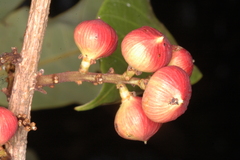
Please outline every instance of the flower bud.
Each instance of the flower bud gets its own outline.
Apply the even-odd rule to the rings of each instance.
[[[133,140],[144,141],[145,145],[149,138],[151,137],[158,131],[162,124],[151,121],[145,114],[142,109],[142,97],[137,97],[131,96],[127,99],[123,100],[121,105],[116,114],[115,119],[114,125],[117,132],[121,137],[126,139]]]
[[[0,146],[6,143],[15,133],[18,127],[18,121],[16,116],[9,110],[3,107],[0,107]]]
[[[157,30],[151,27],[147,26],[142,27],[134,30],[127,34],[124,38],[121,44],[121,46],[122,54],[127,63],[132,67],[140,71],[145,72],[154,72],[160,68],[167,65],[169,62],[172,56],[171,45],[167,38],[160,32]]]
[[[170,65],[172,65],[177,66],[181,68],[186,72],[187,72],[188,75],[191,76],[193,69],[193,60],[191,55],[187,50],[180,46],[174,45],[172,45],[172,58],[169,64]]]
[[[81,67],[83,68],[87,68],[84,70],[88,70],[89,66],[93,63],[91,62],[100,58],[109,56],[115,51],[117,47],[118,39],[117,35],[114,29],[109,25],[102,20],[100,19],[94,19],[96,20],[92,20],[84,21],[78,25],[75,29],[74,34],[74,38],[75,42],[82,54],[83,60],[85,64]]]
[[[143,110],[149,119],[155,122],[162,123],[168,122],[176,119],[186,111],[191,95],[191,87],[190,80],[188,75],[185,71],[180,68],[176,66],[167,66],[160,69],[152,75],[149,81],[143,94],[142,102]]]

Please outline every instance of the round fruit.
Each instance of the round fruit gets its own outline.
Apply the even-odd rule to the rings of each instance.
[[[142,101],[143,109],[148,118],[155,122],[163,123],[171,121],[176,119],[186,111],[191,95],[191,87],[190,80],[188,75],[185,71],[180,68],[176,66],[167,66],[160,69],[152,75],[148,83],[144,92]]]
[[[151,27],[147,26],[142,27],[134,30],[127,34],[124,38],[121,44],[121,46],[122,54],[127,63],[132,67],[142,72],[154,72],[156,71],[160,68],[167,65],[170,61],[172,54],[171,45],[167,38],[160,32],[157,30]]]
[[[114,123],[115,129],[119,135],[123,138],[127,139],[132,140],[144,141],[145,144],[149,139],[151,137],[158,131],[162,124],[151,121],[145,114],[142,109],[142,99],[143,98],[139,97],[130,96],[129,99],[127,99],[123,100],[121,105],[116,114]]]
[[[75,28],[74,35],[74,39],[76,44],[80,50],[82,54],[78,57],[83,59],[82,60],[82,61],[79,68],[79,72],[83,74],[87,73],[89,69],[90,65],[95,64],[97,59],[109,56],[115,51],[117,47],[118,39],[117,35],[114,29],[109,25],[100,19],[96,19],[94,20],[85,21],[81,23]]]
[[[110,55],[116,50],[118,39],[117,35],[114,29],[109,25],[102,20],[100,19],[96,19],[92,20],[84,21],[76,26],[74,33],[74,39],[76,44],[80,50],[82,54],[83,57],[88,57],[88,59],[90,59],[95,60],[100,58],[109,56]]]
[[[193,69],[193,65],[194,67],[193,62],[195,60],[193,60],[191,55],[187,50],[180,46],[174,45],[172,45],[172,58],[169,64],[170,65],[172,65],[177,66],[181,68],[190,76],[191,76]]]
[[[16,116],[9,110],[3,107],[0,107],[0,146],[6,143],[15,133],[18,127],[18,121]]]

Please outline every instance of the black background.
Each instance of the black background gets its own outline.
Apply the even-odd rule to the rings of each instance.
[[[239,135],[239,99],[240,79],[238,50],[240,33],[237,24],[239,20],[239,6],[236,0],[221,1],[209,0],[175,0],[171,1],[161,0],[152,0],[153,9],[157,16],[165,25],[174,36],[180,45],[189,50],[195,60],[195,64],[200,68],[204,76],[202,80],[193,86],[193,93],[189,108],[186,113],[175,121],[164,124],[158,133],[149,140],[146,146],[143,142],[131,141],[120,138],[115,131],[113,125],[114,116],[119,106],[105,106],[84,112],[77,112],[73,110],[74,105],[59,109],[36,111],[32,111],[32,121],[37,122],[38,130],[35,132],[29,132],[28,147],[36,151],[39,159],[44,160],[58,159],[59,160],[66,160],[70,159],[105,160],[113,159],[120,160],[124,159],[163,160],[183,160],[188,159],[221,160],[240,159],[240,149],[238,139]],[[55,15],[66,8],[67,4],[71,4],[70,1],[58,0],[52,1],[51,16]],[[73,5],[76,1],[71,1]]]

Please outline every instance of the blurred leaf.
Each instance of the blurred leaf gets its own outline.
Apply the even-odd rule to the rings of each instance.
[[[193,70],[191,77],[190,76],[191,83],[192,85],[198,82],[203,76],[201,72],[195,64]]]
[[[26,160],[39,160],[39,158],[36,151],[35,150],[31,148],[27,148],[26,156]]]
[[[20,51],[22,46],[23,41],[23,37],[26,27],[27,20],[28,14],[29,9],[25,7],[14,11],[6,17],[6,19],[0,23],[0,46],[1,52],[9,52],[11,51],[11,47],[17,47],[18,49],[18,51]]]
[[[17,47],[19,52],[21,50],[23,39],[24,32],[25,32],[28,14],[28,8],[23,8],[16,10],[8,15],[4,20],[5,21],[1,21],[0,26],[0,50],[1,48],[0,52],[11,52],[11,47]],[[6,99],[6,97],[1,91],[0,94],[0,104],[6,106],[8,103]],[[1,76],[5,77],[4,71],[2,69],[1,74]],[[0,86],[2,87],[6,87],[5,84],[4,86]]]
[[[21,44],[21,38],[15,37],[16,34],[21,34],[25,33],[20,30],[25,29],[26,23],[25,25],[25,21],[21,21],[21,18],[19,18],[26,15],[28,15],[24,13],[20,15],[19,14],[15,20],[11,14],[22,2],[23,4],[23,0],[0,0],[0,34],[1,32],[0,41],[0,55],[3,51],[6,52],[11,51],[11,47],[13,46],[5,46],[2,44],[10,43],[14,43],[14,44],[18,43]],[[5,79],[7,77],[7,73],[3,70],[0,70],[0,88],[3,88],[7,86]],[[5,96],[0,94],[0,101],[2,98],[3,97],[5,102],[6,104],[6,98]],[[16,20],[16,23],[14,24],[13,25],[12,21]],[[8,28],[8,32],[5,32],[5,28]],[[16,30],[15,29],[16,27],[20,28]],[[8,19],[5,18],[8,16]],[[14,37],[16,38],[11,38]],[[2,31],[3,29],[3,33]]]
[[[4,18],[15,9],[22,3],[23,3],[24,0],[0,0],[0,21]]]
[[[73,37],[73,32],[76,25],[82,21],[91,19],[95,18],[98,10],[103,0],[83,0],[77,4],[73,7],[67,11],[54,18],[50,18],[48,24],[44,39],[41,57],[39,65],[39,69],[44,69],[46,74],[58,73],[67,71],[78,70],[80,62],[81,61],[77,58],[80,53],[74,42]],[[60,107],[65,106],[71,103],[78,103],[83,104],[88,102],[96,97],[102,86],[95,86],[90,83],[84,83],[79,86],[74,83],[65,83],[56,85],[54,89],[48,88],[43,88],[47,91],[47,95],[35,91],[33,102],[32,109],[42,109]],[[23,37],[26,27],[29,9],[27,7],[23,7],[15,11],[14,11],[6,17],[4,23],[0,23],[0,46],[1,52],[6,52],[10,51],[11,47],[16,46],[20,52],[23,41]],[[7,105],[6,96],[2,93],[0,93],[0,99],[1,105]],[[100,70],[99,63],[91,67],[90,71],[95,72]]]
[[[169,39],[171,43],[176,44],[176,42],[170,33],[165,27],[162,23],[160,23],[153,13],[152,9],[148,0],[105,0],[102,5],[99,11],[97,16],[101,17],[101,19],[110,25],[115,29],[117,33],[119,38],[118,49],[111,56],[101,59],[101,71],[105,73],[110,69],[108,68],[114,67],[115,73],[122,74],[126,70],[127,64],[123,58],[121,52],[120,45],[122,40],[125,35],[131,31],[140,27],[146,25],[153,27],[164,33]],[[120,100],[119,92],[116,88],[115,84],[103,84],[101,91],[97,98],[86,104],[74,108],[78,111],[82,111],[91,109],[103,104],[112,103]],[[130,90],[134,90],[138,92],[141,91],[138,87],[135,88],[131,87]]]

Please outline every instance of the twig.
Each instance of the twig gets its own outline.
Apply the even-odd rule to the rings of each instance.
[[[84,81],[93,83],[95,85],[106,83],[113,83],[117,84],[121,83],[126,84],[130,84],[134,86],[138,86],[142,89],[144,90],[147,84],[148,80],[148,78],[143,79],[141,78],[131,77],[131,79],[128,78],[130,77],[125,77],[125,75],[116,74],[112,73],[96,73],[90,72],[83,74],[82,74],[78,71],[69,71],[67,72],[57,73],[46,75],[44,75],[40,72],[36,78],[37,82],[36,83],[35,90],[39,91],[43,93],[46,93],[42,88],[46,86],[53,88],[55,84],[57,84],[65,82],[77,82],[75,83],[80,84]]]
[[[48,17],[49,12],[50,0],[32,0],[26,31],[25,33],[23,45],[21,53],[22,58],[22,62],[16,65],[16,69],[14,82],[12,92],[9,103],[9,109],[13,111],[16,115],[19,114],[26,114],[30,120],[30,115],[32,100],[34,92],[34,88],[36,81],[36,77],[38,62],[40,57],[40,53],[45,30],[47,25]],[[12,160],[26,160],[27,136],[27,131],[22,127],[20,127],[15,135],[6,146],[7,151],[9,152],[12,157]]]

